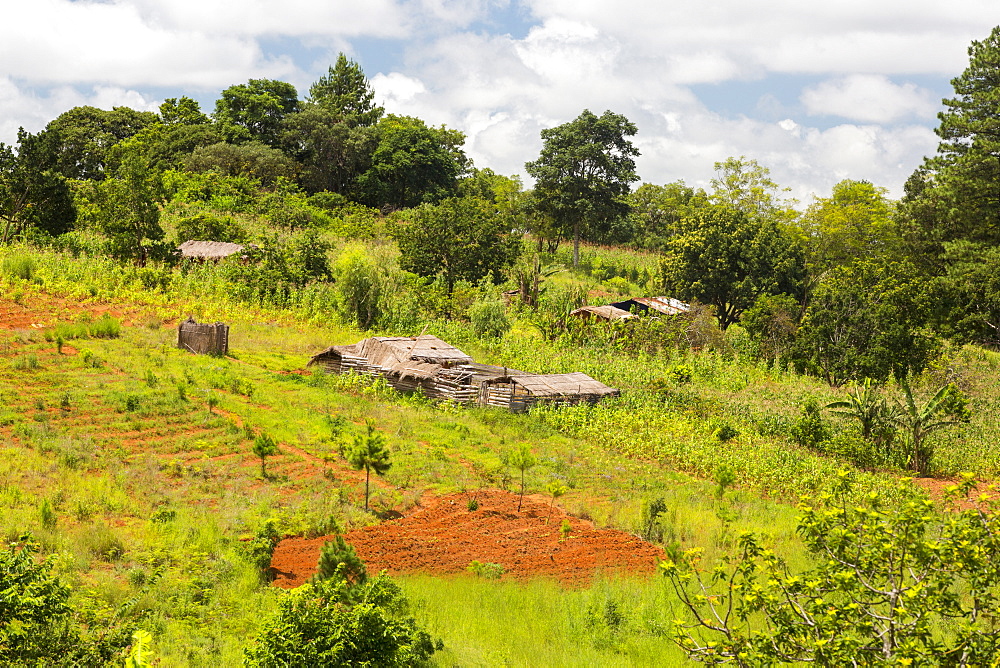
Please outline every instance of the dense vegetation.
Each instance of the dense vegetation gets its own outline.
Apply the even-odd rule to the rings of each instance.
[[[342,56],[302,99],[287,82],[254,80],[225,89],[209,117],[189,97],[167,99],[156,113],[78,107],[0,151],[0,284],[7,303],[51,312],[49,327],[10,331],[0,349],[1,532],[0,589],[13,602],[0,610],[0,654],[6,663],[103,662],[145,646],[132,631],[149,630],[154,654],[170,665],[349,663],[362,651],[392,664],[652,663],[682,651],[701,661],[915,661],[944,647],[960,666],[993,656],[992,634],[979,620],[995,609],[991,510],[942,519],[905,475],[996,477],[1000,467],[997,354],[1000,307],[996,159],[999,29],[970,47],[970,63],[941,114],[939,151],[915,171],[898,203],[876,184],[847,179],[800,209],[756,160],[740,157],[720,162],[709,192],[678,183],[635,187],[635,127],[621,115],[589,113],[543,133],[543,153],[527,164],[535,189],[468,161],[461,132],[380,109],[359,66]],[[413,504],[423,491],[489,486],[542,491],[598,523],[636,532],[666,549],[662,581],[603,581],[590,590],[564,593],[548,583],[337,577],[337,572],[289,595],[266,587],[270,553],[280,535],[324,535],[378,520],[376,513]],[[537,409],[524,417],[437,404],[350,376],[298,373],[310,353],[372,333],[414,335],[434,333],[485,361],[534,372],[582,371],[624,392],[600,405]],[[576,306],[654,293],[691,301],[687,315],[602,325],[568,317]],[[188,313],[234,324],[229,358],[193,358],[171,347],[172,334],[160,325]],[[947,577],[886,585],[887,599],[872,600],[843,585],[898,548],[921,545],[915,566]],[[179,258],[175,247],[189,239],[247,243],[247,256],[207,265]],[[876,646],[885,629],[871,620],[904,595],[915,601],[901,623],[910,635]],[[725,605],[741,620],[673,625],[674,618]],[[336,460],[365,471],[364,485],[347,482],[322,465]],[[809,559],[845,549],[857,560],[846,572]],[[702,576],[698,559],[729,556],[736,566]],[[789,503],[804,495],[819,498],[822,511],[804,503],[799,521]],[[939,547],[962,539],[981,546],[981,553]],[[296,462],[320,463],[313,476],[294,472]],[[244,457],[261,464],[250,473],[232,463]],[[889,536],[880,544],[856,539],[873,531]],[[721,582],[721,598],[697,598]],[[814,607],[817,594],[837,609]]]

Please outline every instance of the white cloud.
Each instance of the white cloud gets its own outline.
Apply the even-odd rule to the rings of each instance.
[[[938,106],[929,91],[912,84],[896,85],[885,76],[858,74],[822,82],[805,90],[800,98],[810,115],[834,115],[862,122],[877,123],[890,123],[909,117],[933,119]]]
[[[411,78],[399,73],[391,73],[387,75],[379,74],[370,80],[380,104],[386,105],[391,112],[393,108],[405,105],[427,91],[420,79]]]

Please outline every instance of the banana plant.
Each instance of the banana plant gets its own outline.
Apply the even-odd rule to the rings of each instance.
[[[912,471],[923,474],[927,472],[931,453],[925,445],[925,439],[930,433],[947,427],[969,422],[970,414],[965,397],[952,382],[943,386],[922,406],[917,405],[908,379],[902,376],[899,381],[903,394],[903,401],[897,400],[898,411],[893,418],[894,423],[906,432],[912,452],[911,461]]]
[[[862,437],[866,441],[884,444],[891,441],[893,428],[898,411],[897,406],[890,404],[886,398],[882,396],[876,383],[867,377],[863,383],[848,390],[847,399],[830,403],[824,407],[832,413],[855,418],[860,422]]]

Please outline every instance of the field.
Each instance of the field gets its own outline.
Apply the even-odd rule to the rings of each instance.
[[[655,565],[665,553],[699,546],[709,561],[730,553],[742,531],[754,531],[793,565],[804,563],[794,505],[800,495],[821,492],[838,469],[852,469],[859,493],[893,488],[902,471],[857,469],[842,457],[795,444],[788,434],[807,398],[826,402],[843,394],[815,380],[740,355],[738,339],[729,351],[679,352],[657,355],[601,345],[573,346],[546,341],[522,323],[500,340],[481,340],[460,324],[436,322],[427,329],[485,361],[538,372],[580,370],[623,390],[623,398],[595,407],[541,410],[525,415],[437,404],[352,377],[329,376],[305,367],[310,355],[332,344],[357,341],[364,333],[297,314],[149,291],[123,280],[113,290],[71,292],[41,259],[40,283],[5,278],[0,298],[0,527],[8,541],[30,529],[74,589],[74,601],[98,620],[121,614],[144,620],[160,665],[233,665],[286,588],[305,581],[333,525],[341,526],[373,572],[385,568],[399,580],[419,621],[445,644],[435,659],[440,665],[659,665],[682,661],[667,632],[678,612]],[[996,355],[972,348],[951,351],[923,380],[928,387],[944,377],[960,383],[973,399],[973,422],[938,441],[939,478],[915,482],[932,491],[963,469],[991,481],[997,473]],[[364,472],[349,468],[339,446],[361,430],[368,419],[389,439],[392,467],[384,477],[372,476],[371,513],[364,511]],[[229,357],[195,356],[175,348],[176,323],[190,312],[202,319],[225,318],[232,327]],[[270,563],[278,587],[266,586],[246,547],[270,530],[283,536]],[[539,461],[526,472],[525,507],[516,512],[520,474],[505,463],[507,454],[525,444]],[[263,462],[249,448],[261,431],[274,436],[281,452]],[[568,493],[554,500],[544,490],[553,480],[565,483]],[[663,509],[653,526],[643,520],[656,502]],[[719,438],[723,426],[737,435]]]

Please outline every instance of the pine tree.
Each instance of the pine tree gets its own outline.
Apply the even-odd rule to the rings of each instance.
[[[311,86],[308,100],[341,116],[350,126],[373,126],[380,120],[384,112],[384,107],[374,105],[374,92],[359,64],[340,53],[335,65],[330,67],[327,73]]]

